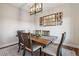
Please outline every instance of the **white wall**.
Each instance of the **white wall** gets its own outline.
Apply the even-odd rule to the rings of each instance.
[[[73,4],[69,7],[71,7],[71,14],[73,22],[74,28],[74,34],[73,32],[74,35],[73,44],[76,44],[79,48],[79,42],[78,44],[79,40],[79,31],[78,33],[79,29],[79,4]]]
[[[16,37],[16,32],[18,24],[17,25],[18,21],[19,15],[18,17],[19,13],[19,9],[8,4],[0,4],[0,18],[1,16],[0,21],[0,47],[5,46],[7,44],[11,44],[18,41]]]
[[[27,10],[18,8],[9,4],[0,4],[0,47],[2,47],[8,45],[13,44],[17,42],[18,42],[18,40],[16,36],[17,33],[15,32],[18,30],[25,30],[27,31],[25,32],[34,30],[34,16],[30,16]],[[27,6],[26,9],[28,8]]]
[[[55,7],[54,8],[52,7],[50,8],[48,7],[46,8],[45,4],[43,5],[43,8],[46,8],[46,9],[45,9],[41,12],[36,15],[36,21],[35,22],[36,22],[36,25],[37,26],[36,29],[41,29],[41,30],[50,30],[50,35],[52,35],[52,36],[54,35],[60,37],[56,40],[56,42],[59,42],[60,39],[61,37],[61,34],[62,32],[66,32],[68,34],[66,35],[66,40],[64,41],[64,44],[66,44],[66,45],[75,46],[75,47],[79,47],[79,43],[78,42],[79,42],[79,33],[78,32],[79,30],[78,30],[79,28],[78,28],[78,15],[79,15],[78,10],[79,10],[79,5],[76,6],[76,7],[74,5],[72,6],[72,4],[65,4],[58,7]],[[53,14],[53,13],[60,12],[60,11],[63,12],[63,24],[61,26],[60,25],[59,26],[47,26],[47,27],[44,27],[39,25],[39,20],[40,18],[38,17],[45,16],[45,15]],[[51,4],[51,6],[54,6]],[[75,13],[75,12],[77,12]],[[74,22],[76,22],[74,23]],[[71,6],[72,6],[72,7]],[[74,6],[74,7],[73,7]],[[77,10],[77,11],[76,10]],[[77,13],[77,14],[76,14]],[[75,14],[76,14],[76,15]],[[75,15],[75,16],[74,15]],[[38,25],[38,26],[37,25]]]
[[[20,10],[20,18],[18,22],[19,26],[18,25],[19,28],[17,29],[21,30],[25,30],[26,32],[31,31],[33,31],[35,29],[34,22],[34,15],[30,16],[30,15],[27,10],[21,9]]]
[[[3,42],[1,40],[2,40],[2,19],[1,21],[2,17],[1,14],[2,14],[1,10],[2,12],[1,4],[0,6],[0,40],[1,42],[0,41],[0,46]]]
[[[29,10],[32,4],[33,3],[29,3],[25,4],[22,8],[21,6],[20,12],[19,15],[20,13],[19,18],[19,22],[18,20],[19,27],[18,25],[19,28],[17,29],[21,30],[25,30],[26,32],[30,32],[28,31],[33,32],[34,29],[35,31],[35,23],[34,18],[35,20],[35,15],[31,15],[29,14]]]

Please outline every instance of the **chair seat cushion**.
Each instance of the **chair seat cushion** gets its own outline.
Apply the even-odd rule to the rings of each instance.
[[[46,53],[50,55],[56,56],[57,49],[58,45],[55,45],[51,43],[52,44],[50,44],[44,48],[43,47],[42,52]]]
[[[33,52],[41,48],[41,46],[37,44],[33,43],[32,45],[32,49],[27,47],[25,47],[28,51]]]
[[[35,51],[39,49],[40,47],[41,49],[41,45],[40,45],[33,43],[32,45],[33,51]]]
[[[76,56],[76,55],[75,51],[64,48],[62,48],[62,55],[65,56]]]
[[[55,45],[51,43],[52,44],[50,44],[44,48],[43,47],[42,52],[46,53],[50,55],[56,56],[57,50],[58,45]],[[73,50],[65,49],[67,48],[62,48],[62,56],[76,56],[76,54]]]

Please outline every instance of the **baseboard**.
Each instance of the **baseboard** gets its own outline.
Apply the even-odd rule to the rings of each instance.
[[[17,42],[13,42],[15,43],[11,43],[0,46],[0,49],[6,48],[12,46],[16,45],[17,44],[19,43]]]
[[[79,49],[79,45],[74,44],[70,43],[63,43],[63,45],[72,47],[77,48]],[[58,44],[60,43],[56,42],[54,43]]]

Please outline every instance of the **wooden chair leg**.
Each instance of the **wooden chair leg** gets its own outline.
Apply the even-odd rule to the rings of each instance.
[[[19,44],[18,53],[20,50],[20,46]]]
[[[25,52],[26,52],[24,48],[23,52],[23,56],[25,56]]]
[[[46,56],[46,53],[43,52],[43,55]]]
[[[46,56],[46,53],[44,53],[44,56]]]
[[[62,56],[62,53],[60,51],[60,56]]]
[[[33,52],[31,52],[31,56],[33,56]]]
[[[41,55],[41,47],[40,49],[40,57]]]

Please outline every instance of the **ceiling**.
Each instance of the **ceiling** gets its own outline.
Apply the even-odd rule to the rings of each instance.
[[[12,5],[19,8],[27,10],[30,8],[33,3],[9,3]],[[43,3],[43,8],[46,9],[44,10],[53,8],[63,5],[67,4],[65,3]]]
[[[19,8],[23,7],[25,4],[28,4],[26,3],[9,3],[12,5]]]

